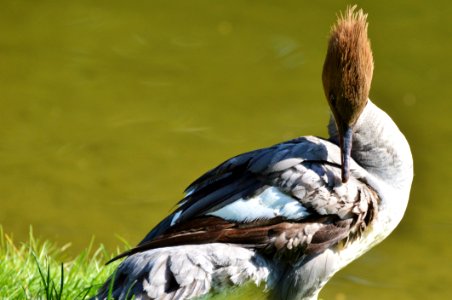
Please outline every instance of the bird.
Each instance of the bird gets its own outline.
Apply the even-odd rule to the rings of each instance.
[[[244,153],[227,160],[200,177],[188,186],[186,193],[173,212],[152,229],[137,246],[119,255],[110,261],[125,258],[114,273],[99,290],[94,299],[105,299],[110,295],[115,299],[128,299],[131,295],[138,299],[192,299],[251,283],[263,286],[269,299],[317,299],[320,291],[335,273],[385,239],[399,224],[407,207],[413,176],[413,160],[409,144],[391,117],[378,107],[369,99],[374,63],[368,32],[367,14],[355,5],[340,13],[330,31],[322,75],[323,89],[332,114],[328,126],[329,137],[302,136],[268,147]]]

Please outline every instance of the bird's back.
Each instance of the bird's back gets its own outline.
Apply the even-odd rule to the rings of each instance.
[[[340,152],[338,146],[327,140],[314,137],[303,137],[267,148],[257,150],[234,157],[202,176],[189,186],[187,195],[174,212],[152,230],[138,246],[120,256],[129,256],[118,268],[113,285],[114,295],[122,299],[130,288],[131,294],[148,299],[181,299],[202,295],[229,286],[240,285],[249,280],[258,284],[265,283],[269,290],[282,286],[279,282],[285,276],[289,276],[294,265],[317,265],[322,254],[352,241],[360,235],[372,221],[374,211],[378,205],[378,196],[360,177],[366,172],[353,162],[351,170],[354,175],[346,185],[341,183]],[[332,264],[326,266],[320,278],[328,278],[337,271],[338,266]],[[311,293],[309,285],[318,285],[317,282],[306,282],[303,288]],[[107,282],[99,297],[103,297],[111,284]],[[272,294],[279,299],[279,295],[292,291],[280,292]]]

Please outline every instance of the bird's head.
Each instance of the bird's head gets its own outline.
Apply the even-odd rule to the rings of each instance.
[[[330,34],[327,53],[323,68],[322,79],[325,94],[333,114],[338,131],[341,151],[342,173],[342,182],[347,182],[350,174],[349,168],[349,164],[351,152],[353,127],[367,104],[368,98],[373,72],[373,58],[369,40],[367,34],[367,15],[361,10],[355,11],[356,6],[347,8],[344,14],[340,14],[337,22],[332,28]]]

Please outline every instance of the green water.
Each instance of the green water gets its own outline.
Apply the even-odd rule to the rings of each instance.
[[[320,78],[328,32],[337,12],[347,5],[340,0],[316,4],[311,1],[47,1],[1,1],[0,21],[0,224],[19,241],[26,239],[31,223],[37,236],[54,240],[61,244],[72,242],[74,253],[87,245],[92,236],[112,249],[121,244],[118,235],[134,244],[174,206],[186,185],[204,172],[232,155],[301,135],[326,135],[325,127],[329,112],[323,95]],[[394,234],[381,245],[336,275],[321,294],[324,299],[444,299],[452,297],[452,263],[451,155],[452,137],[450,88],[452,40],[452,3],[444,1],[357,1],[370,15],[370,32],[376,65],[371,98],[394,118],[410,142],[415,160],[415,177],[410,204],[405,218]]]

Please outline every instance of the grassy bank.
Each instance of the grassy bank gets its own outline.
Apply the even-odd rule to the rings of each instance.
[[[102,245],[94,248],[92,241],[88,247],[75,257],[67,253],[68,246],[59,246],[49,241],[40,241],[34,237],[31,229],[28,241],[22,243],[14,242],[12,238],[4,232],[0,225],[0,299],[28,299],[32,300],[39,299],[56,300],[65,299],[70,300],[77,299],[90,299],[98,289],[115,270],[119,262],[115,262],[107,266],[103,265],[115,254],[108,253]],[[204,300],[219,300],[266,299],[267,295],[263,290],[250,283],[239,288],[234,288],[200,298]]]
[[[15,243],[10,236],[4,233],[0,226],[0,299],[87,299],[94,294],[99,287],[115,269],[117,262],[107,266],[103,265],[111,256],[103,246],[94,247],[93,242],[75,258],[66,253],[67,246],[60,247],[48,241],[40,241],[35,239],[31,230],[28,242],[24,243]]]
[[[103,265],[115,254],[108,253],[103,246],[94,247],[93,242],[83,251],[75,257],[71,256],[67,253],[68,246],[58,246],[53,242],[36,240],[31,229],[28,242],[22,243],[14,242],[8,234],[4,233],[0,225],[0,299],[41,299],[56,300],[65,299],[69,300],[78,299],[89,299],[114,271],[119,262],[115,262],[107,266]],[[252,284],[248,284],[240,288],[236,288],[217,294],[200,298],[206,300],[266,299],[266,295],[263,291]]]

